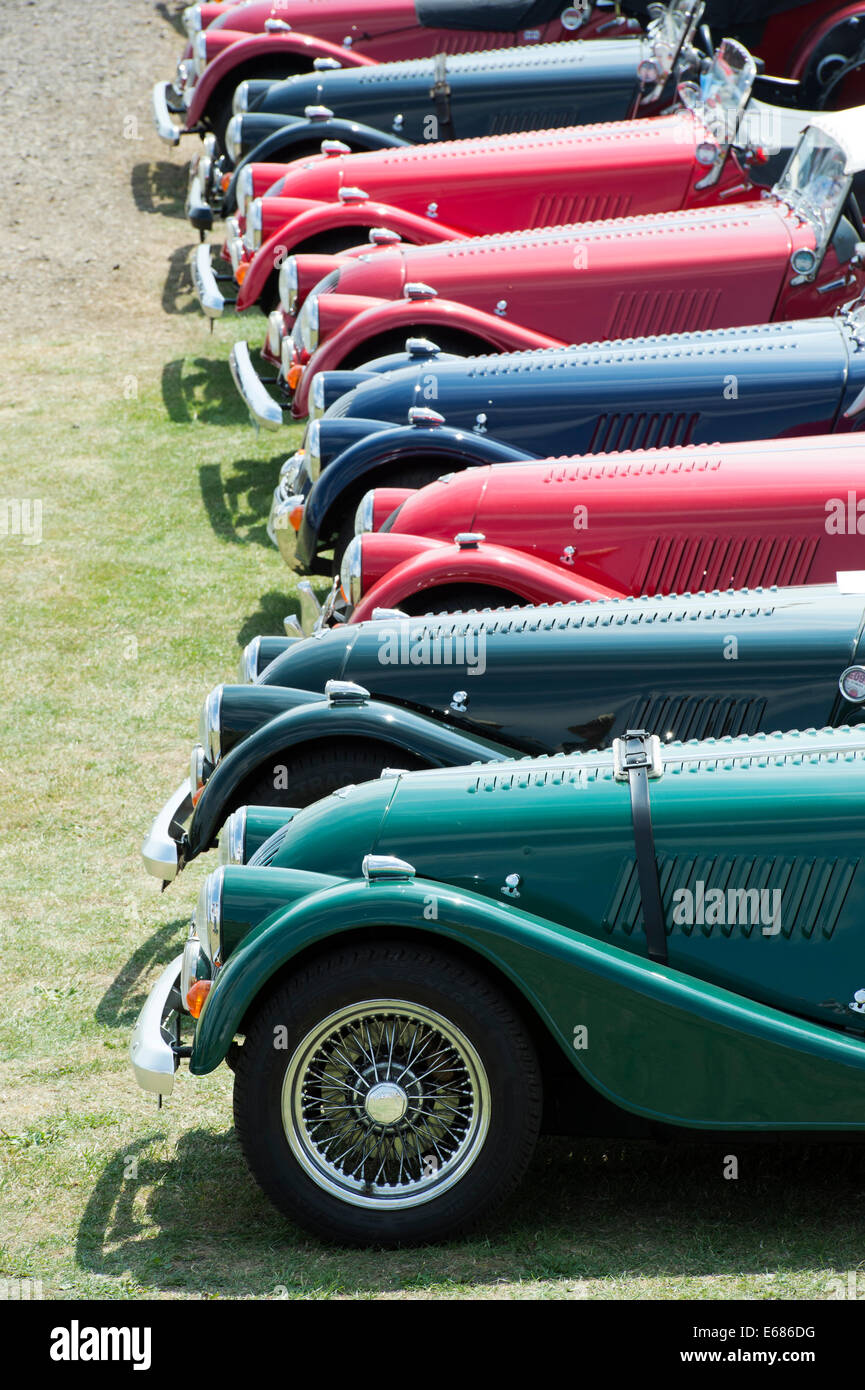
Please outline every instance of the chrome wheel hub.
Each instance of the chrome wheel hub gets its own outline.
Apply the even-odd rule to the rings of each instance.
[[[483,1146],[491,1119],[489,1087],[483,1064],[469,1039],[448,1019],[422,1006],[404,1000],[368,1000],[330,1015],[307,1034],[287,1065],[282,1091],[282,1116],[285,1133],[295,1158],[319,1187],[353,1205],[391,1209],[419,1205],[439,1195],[464,1176]]]

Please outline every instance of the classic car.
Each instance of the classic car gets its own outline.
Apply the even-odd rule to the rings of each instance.
[[[449,357],[427,342],[411,341],[407,353],[368,364],[362,371],[319,374],[310,393],[311,419],[301,448],[283,463],[271,506],[269,533],[289,564],[306,573],[336,573],[354,529],[355,512],[364,494],[373,487],[405,489],[472,466],[524,461],[568,453],[599,455],[618,450],[855,432],[865,426],[865,307],[858,303],[836,317],[588,345],[570,349],[462,359]]]
[[[182,134],[211,130],[221,140],[231,109],[231,100],[237,84],[249,78],[281,80],[292,73],[310,71],[315,64],[344,66],[414,58],[516,44],[528,44],[639,31],[639,21],[617,13],[617,7],[605,0],[564,8],[554,0],[523,0],[480,7],[474,4],[437,5],[434,0],[375,0],[360,12],[354,0],[254,0],[249,5],[192,5],[183,13],[189,40],[173,82],[156,83],[151,100],[157,129],[166,142],[176,144]],[[172,120],[172,114],[183,116],[182,126]]]
[[[243,863],[286,818],[277,807],[301,807],[347,784],[379,776],[386,767],[419,768],[604,747],[630,727],[645,727],[665,738],[723,737],[784,727],[856,724],[865,719],[865,573],[845,573],[836,584],[590,602],[411,619],[395,615],[328,630],[313,639],[256,638],[243,653],[242,675],[256,683],[218,686],[204,702],[191,773],[156,818],[142,848],[146,869],[165,883],[218,840],[222,862]]]
[[[225,136],[226,156],[237,173],[243,162],[283,162],[319,151],[323,139],[343,141],[350,149],[370,149],[624,118],[630,113],[650,116],[672,102],[677,78],[699,73],[700,54],[692,42],[703,8],[702,0],[667,0],[643,37],[597,39],[591,43],[560,43],[459,54],[293,76],[280,83],[246,81],[237,87]],[[230,183],[221,210],[231,211],[235,191]]]
[[[378,607],[399,607],[408,612],[467,609],[502,602],[538,603],[575,598],[828,581],[838,572],[865,564],[865,449],[860,439],[848,436],[829,441],[817,439],[618,453],[601,460],[585,457],[468,469],[430,484],[402,501],[387,491],[379,515],[387,529],[374,532],[375,491],[361,505],[357,533],[345,552],[327,604],[326,620],[364,620]]]
[[[748,102],[757,68],[748,51],[731,39],[722,42],[698,84],[680,84],[687,106],[649,122],[610,122],[571,129],[494,137],[349,155],[330,145],[326,156],[298,162],[262,196],[253,196],[256,185],[272,178],[273,166],[246,165],[237,185],[238,212],[222,255],[235,266],[238,311],[258,302],[264,307],[278,300],[280,269],[285,266],[286,308],[280,307],[274,341],[266,355],[279,364],[280,344],[304,298],[320,278],[316,262],[294,260],[297,253],[329,253],[375,240],[376,244],[447,242],[472,236],[756,199],[783,172],[806,119],[802,113]],[[207,315],[218,316],[224,307],[208,247],[194,252],[200,301]]]
[[[220,866],[204,882],[185,948],[156,981],[132,1034],[129,1057],[138,1083],[150,1093],[170,1094],[181,1054],[198,1077],[226,1062],[233,1068],[235,1127],[251,1172],[276,1207],[314,1234],[349,1243],[388,1245],[446,1239],[483,1219],[506,1198],[528,1166],[538,1133],[672,1137],[677,1133],[861,1133],[865,1126],[865,992],[862,959],[865,730],[839,729],[667,744],[633,729],[606,751],[394,775],[348,789],[298,812],[248,866]]]
[[[725,327],[748,321],[784,320],[828,314],[854,297],[865,282],[859,239],[865,232],[852,187],[853,173],[865,167],[865,107],[817,118],[807,127],[779,182],[761,201],[567,225],[428,245],[377,246],[366,256],[334,257],[333,268],[307,296],[281,349],[283,378],[290,393],[321,370],[349,368],[401,346],[407,335],[432,336],[446,349],[464,353],[557,347],[572,342]],[[299,417],[305,410],[305,391],[293,408]],[[303,255],[296,258],[298,284],[303,280]],[[322,273],[327,257],[314,257],[316,273]]]

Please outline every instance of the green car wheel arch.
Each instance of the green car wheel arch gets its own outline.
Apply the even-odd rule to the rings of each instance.
[[[236,1034],[250,1028],[258,1006],[309,952],[340,948],[359,929],[384,939],[390,931],[470,951],[485,971],[520,993],[538,1026],[550,1034],[583,1079],[615,1106],[655,1122],[691,1128],[740,1131],[865,1130],[865,1112],[861,1100],[865,1061],[863,1040],[805,1021],[507,905],[429,880],[365,884],[355,880],[309,895],[286,910],[274,910],[241,940],[218,975],[199,1020],[189,1067],[197,1075],[212,1072],[225,1057]]]

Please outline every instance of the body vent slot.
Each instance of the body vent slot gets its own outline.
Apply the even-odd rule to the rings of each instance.
[[[653,413],[600,414],[587,453],[605,453],[639,448],[670,447],[690,444],[699,420],[699,414]]]
[[[628,215],[632,199],[628,193],[596,195],[543,195],[539,199],[529,225],[541,227],[562,226],[579,222],[601,221]]]
[[[678,332],[706,330],[713,326],[721,299],[720,289],[660,291],[645,290],[623,291],[616,296],[606,334],[607,339],[629,338]]]
[[[290,823],[272,834],[249,859],[248,867],[266,867],[270,866],[288,836],[291,827]]]
[[[763,931],[759,916],[753,920],[757,908],[753,893],[767,892],[771,904],[774,891],[780,891],[779,936],[789,939],[795,937],[831,939],[860,860],[846,860],[704,856],[700,858],[659,857],[658,864],[667,935],[711,935],[759,937]],[[624,861],[601,926],[609,935],[619,932],[629,937],[644,931],[636,863],[629,859]],[[673,922],[675,891],[686,888],[694,897],[694,916],[703,919],[687,923]],[[720,888],[726,897],[721,922],[706,921],[712,910],[705,905],[705,894]],[[703,885],[703,909],[697,910],[699,885]],[[749,900],[730,896],[740,891],[753,895]]]
[[[806,582],[818,544],[816,538],[780,536],[772,537],[751,536],[743,538],[658,537],[654,542],[641,584],[642,591],[653,593],[679,593],[706,590],[797,585]]]
[[[760,731],[766,705],[766,697],[716,697],[670,696],[640,697],[627,721],[628,727],[645,729],[663,738],[669,734],[679,741],[747,735]]]

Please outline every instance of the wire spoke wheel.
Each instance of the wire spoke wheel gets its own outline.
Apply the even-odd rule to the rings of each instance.
[[[421,1005],[393,999],[363,1001],[328,1016],[302,1039],[288,1063],[282,1089],[282,1116],[285,1133],[296,1159],[319,1187],[349,1204],[377,1209],[401,1209],[429,1202],[461,1179],[480,1153],[490,1124],[490,1087],[482,1061],[464,1033],[446,1018]]]

